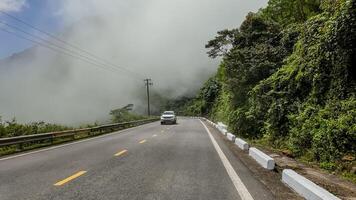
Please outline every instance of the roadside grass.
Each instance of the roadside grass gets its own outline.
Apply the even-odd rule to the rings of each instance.
[[[354,173],[349,172],[345,172],[341,174],[341,177],[346,180],[350,181],[356,184],[356,174]]]

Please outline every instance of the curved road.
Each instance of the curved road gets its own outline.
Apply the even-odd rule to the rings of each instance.
[[[270,191],[241,163],[233,157],[217,132],[197,119],[179,119],[179,124],[162,126],[157,122],[81,141],[8,157],[0,158],[0,200],[20,200],[29,199],[58,200],[81,199],[85,200],[114,199],[142,200],[197,199],[208,200],[259,199],[268,200],[274,198]]]

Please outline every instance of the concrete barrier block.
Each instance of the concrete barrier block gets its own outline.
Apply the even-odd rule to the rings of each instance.
[[[326,190],[317,185],[311,181],[300,175],[294,171],[290,169],[284,169],[282,173],[282,181],[304,198],[308,200],[339,200],[341,199],[337,197],[332,194]]]
[[[226,136],[228,131],[225,129],[221,129],[220,132],[224,135]]]
[[[226,125],[221,122],[216,123],[219,124],[217,125],[223,129],[227,129],[227,125]]]
[[[235,139],[235,143],[240,149],[244,150],[248,150],[249,148],[249,144],[243,140],[239,138],[237,138]]]
[[[227,133],[227,136],[228,140],[233,141],[231,142],[235,142],[235,140],[236,136],[231,133]]]
[[[269,156],[261,151],[255,148],[251,147],[249,150],[249,155],[254,159],[263,167],[269,170],[273,170],[275,166],[275,162],[274,159]]]

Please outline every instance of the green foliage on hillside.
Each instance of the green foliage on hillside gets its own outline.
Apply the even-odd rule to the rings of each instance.
[[[3,122],[0,117],[0,138],[7,137],[11,137],[25,135],[30,135],[34,134],[51,132],[65,130],[69,129],[71,128],[65,126],[54,124],[42,122],[36,122],[25,124],[21,124],[16,121],[16,119],[14,119],[10,121]]]
[[[348,109],[355,110],[356,108],[354,103],[356,90],[356,76],[354,66],[355,62],[356,50],[355,46],[356,40],[355,32],[356,30],[356,22],[355,1],[345,1],[338,10],[331,12],[324,12],[311,18],[300,26],[302,31],[297,42],[293,53],[288,59],[286,63],[276,73],[259,83],[250,93],[250,107],[249,112],[256,117],[256,121],[263,121],[263,124],[258,123],[262,130],[260,134],[268,135],[271,141],[276,141],[282,137],[293,141],[292,144],[297,144],[300,139],[299,144],[303,143],[302,135],[297,134],[296,128],[306,123],[314,117],[319,118],[323,117],[327,120],[331,120],[347,115],[351,115],[347,109],[338,110],[337,104],[348,105]],[[317,147],[317,133],[313,134],[316,128],[309,128],[308,131],[312,134],[308,138],[312,144],[304,149],[313,148],[318,148],[318,150],[313,149],[315,159],[325,161],[340,159],[342,154],[356,152],[356,138],[354,130],[344,130],[354,137],[340,138],[340,140],[345,140],[344,145],[340,145],[334,138],[325,136],[321,139],[331,148],[336,147],[343,151],[340,153],[330,154],[330,151],[326,149],[322,150]],[[296,145],[291,145],[291,150],[298,154],[299,151]],[[336,128],[333,124],[326,124],[326,129],[332,129]],[[348,144],[347,151],[343,146]],[[307,113],[308,117],[304,117]]]
[[[289,115],[291,123],[290,135],[288,143],[293,151],[298,157],[310,152],[315,159],[325,162],[334,160],[342,157],[346,154],[355,154],[356,126],[356,98],[349,98],[349,99],[337,101],[332,101],[325,105],[324,107],[316,105],[309,105],[298,113]]]
[[[197,115],[202,114],[229,124],[230,130],[242,137],[253,139],[262,139],[277,148],[287,148],[297,157],[308,157],[308,160],[320,162],[322,166],[333,166],[337,163],[344,162],[351,166],[355,164],[352,158],[356,158],[356,6],[356,0],[270,0],[267,7],[256,13],[249,13],[239,29],[219,31],[217,36],[206,45],[209,50],[208,55],[214,58],[219,56],[223,58],[217,74],[205,84],[201,91],[185,110],[189,113]],[[217,80],[213,83],[220,86],[218,90],[211,96],[202,95],[212,87],[212,80]],[[345,156],[351,159],[344,160]]]
[[[321,12],[321,3],[329,4],[333,2],[332,0],[323,1],[321,0],[270,0],[267,7],[263,11],[264,18],[272,19],[273,20],[284,26],[293,23],[301,23],[305,21],[309,18]]]

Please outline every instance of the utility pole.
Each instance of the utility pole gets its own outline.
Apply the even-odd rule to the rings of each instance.
[[[152,80],[150,79],[144,79],[145,84],[147,92],[147,113],[149,117],[150,115],[150,98],[149,91],[149,87],[153,85]]]

